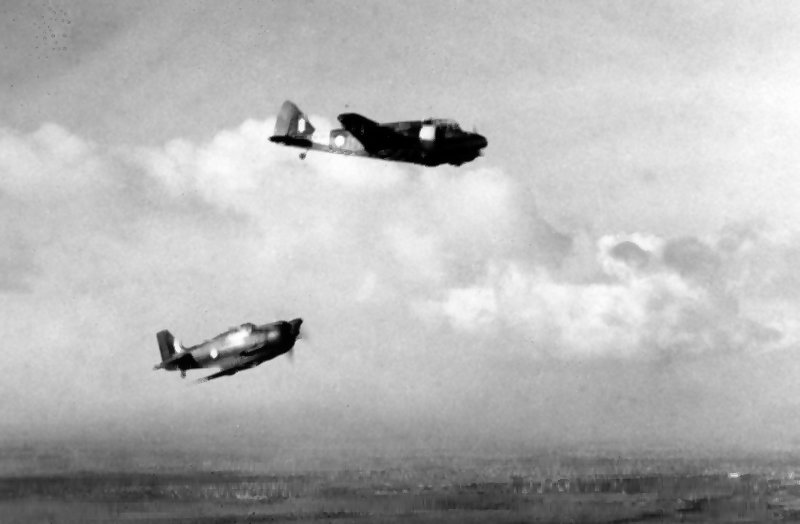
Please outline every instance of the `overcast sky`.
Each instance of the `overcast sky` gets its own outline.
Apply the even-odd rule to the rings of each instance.
[[[177,442],[272,443],[304,438],[321,448],[356,437],[420,445],[502,441],[528,443],[603,441],[640,449],[670,442],[697,448],[712,445],[767,449],[797,445],[800,228],[800,32],[800,6],[793,2],[230,2],[50,2],[4,2],[0,9],[0,331],[4,342],[0,410],[4,435],[62,438],[86,435],[169,438]],[[485,156],[461,167],[429,168],[313,153],[300,162],[296,150],[269,143],[275,113],[285,98],[297,102],[319,130],[330,129],[339,113],[356,111],[379,121],[448,116],[488,136]],[[198,343],[234,325],[302,316],[312,340],[299,342],[293,364],[283,357],[246,373],[198,386],[151,367],[160,360],[154,333],[167,327],[186,344]]]

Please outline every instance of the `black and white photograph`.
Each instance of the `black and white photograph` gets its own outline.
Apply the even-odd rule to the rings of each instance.
[[[703,0],[4,0],[0,10],[0,523],[557,523],[800,522],[800,2]]]

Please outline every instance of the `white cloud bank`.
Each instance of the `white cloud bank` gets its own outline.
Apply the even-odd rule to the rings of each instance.
[[[416,417],[427,411],[435,420],[463,419],[476,405],[458,407],[453,400],[468,390],[474,402],[490,402],[490,384],[504,384],[503,369],[483,372],[499,351],[515,368],[508,378],[540,367],[542,357],[571,362],[628,359],[662,362],[794,347],[797,337],[799,236],[794,232],[753,225],[730,226],[712,238],[660,238],[644,232],[587,238],[582,232],[559,233],[538,215],[532,197],[515,177],[479,162],[459,168],[432,169],[313,153],[300,162],[297,151],[268,143],[273,122],[248,121],[201,144],[175,139],[161,148],[101,148],[51,123],[30,134],[0,128],[0,217],[3,221],[0,294],[6,346],[27,349],[7,353],[8,379],[0,385],[2,397],[19,399],[3,413],[11,426],[25,427],[31,408],[42,414],[37,424],[59,423],[147,412],[166,398],[181,398],[184,385],[149,370],[158,357],[152,333],[167,326],[189,344],[238,322],[271,320],[276,316],[303,315],[319,349],[303,361],[302,378],[275,371],[278,364],[198,392],[198,419],[177,402],[170,414],[197,421],[204,411],[224,413],[237,408],[237,388],[246,387],[248,396],[284,404],[340,402],[376,416]],[[518,421],[518,414],[492,410],[495,417]],[[572,416],[561,419],[561,428],[573,424]]]
[[[154,261],[152,252],[168,240],[198,250],[179,263],[201,271],[225,271],[225,256],[204,260],[209,249],[257,259],[243,266],[279,279],[299,270],[309,279],[305,287],[348,292],[341,300],[369,305],[370,301],[401,302],[426,317],[444,317],[458,331],[515,330],[532,343],[528,349],[560,357],[673,355],[760,349],[794,342],[794,296],[786,290],[800,288],[786,257],[798,258],[798,239],[788,232],[781,235],[762,227],[732,227],[711,239],[665,239],[642,233],[607,235],[588,243],[578,233],[573,239],[556,231],[537,215],[534,201],[510,175],[480,165],[435,170],[313,153],[304,163],[295,158],[296,151],[267,143],[273,122],[247,121],[237,129],[224,131],[203,145],[177,139],[158,149],[119,149],[107,152],[51,123],[28,135],[5,129],[0,136],[0,188],[6,205],[3,250],[4,286],[9,292],[35,280],[35,272],[54,265],[52,249],[68,251],[77,242],[99,258],[126,257],[130,272],[168,268],[172,260]],[[163,227],[176,218],[199,215],[237,219],[234,239],[203,238],[203,226],[184,223],[172,235]],[[226,241],[258,241],[250,253],[238,253]],[[112,234],[122,251],[95,245]],[[762,307],[772,307],[770,319],[754,314]],[[126,239],[120,233],[133,229],[141,236]],[[44,248],[47,240],[56,237],[58,247]]]
[[[796,344],[796,334],[792,326],[796,308],[784,308],[778,316],[759,314],[764,302],[775,305],[774,296],[756,297],[750,293],[764,273],[750,272],[751,265],[761,263],[764,251],[773,251],[774,262],[779,263],[785,251],[768,237],[755,229],[749,229],[749,239],[735,239],[729,233],[705,242],[692,238],[668,240],[641,234],[603,236],[596,242],[597,275],[577,282],[559,277],[558,272],[539,267],[526,267],[514,261],[492,262],[482,279],[472,285],[447,290],[444,299],[427,305],[427,309],[439,311],[455,328],[486,333],[488,327],[519,330],[530,341],[532,350],[563,358],[630,357],[662,359],[716,353],[759,352]]]

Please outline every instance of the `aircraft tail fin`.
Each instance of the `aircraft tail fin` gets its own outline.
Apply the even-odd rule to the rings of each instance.
[[[306,116],[295,104],[287,99],[283,104],[279,113],[274,130],[274,134],[273,139],[279,139],[283,137],[297,140],[310,141],[315,129]],[[272,140],[276,142],[282,140]]]
[[[163,330],[157,333],[157,338],[161,355],[162,361],[163,362],[169,361],[175,354],[183,351],[183,348],[170,332],[166,330]]]

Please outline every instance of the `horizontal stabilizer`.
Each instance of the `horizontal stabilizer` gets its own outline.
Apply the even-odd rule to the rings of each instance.
[[[270,141],[281,144],[289,146],[293,146],[307,149],[312,148],[313,144],[311,140],[303,138],[298,138],[289,136],[281,135],[277,135],[270,137]]]
[[[160,369],[174,370],[177,369],[190,369],[197,366],[197,363],[190,353],[186,352],[182,353],[177,353],[153,367],[155,370]]]

